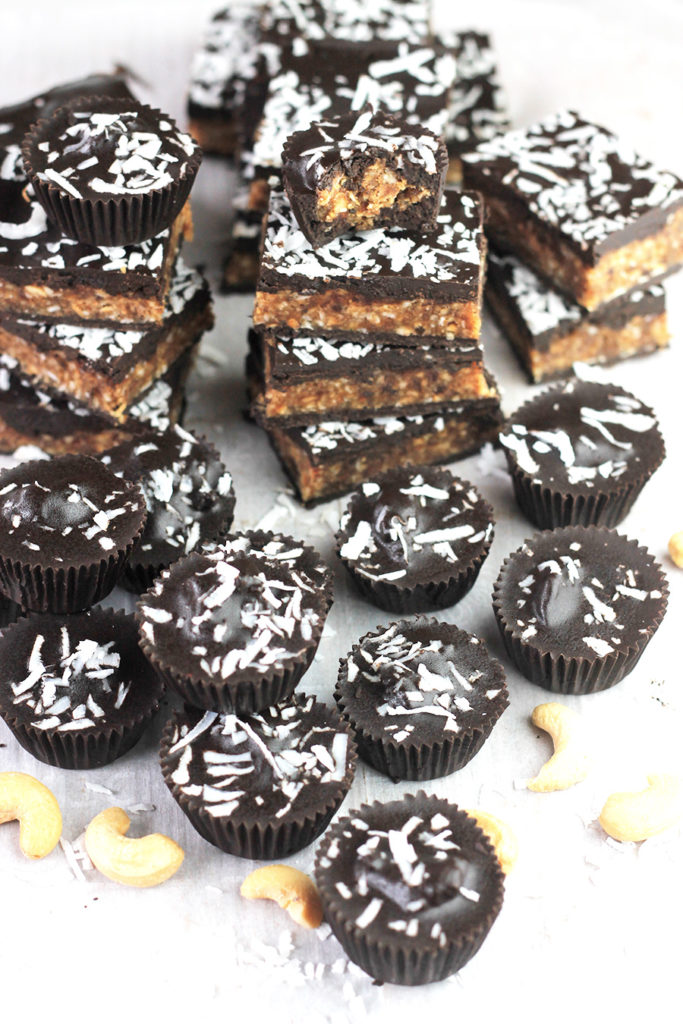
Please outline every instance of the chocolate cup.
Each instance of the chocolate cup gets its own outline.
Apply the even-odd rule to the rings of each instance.
[[[172,795],[197,832],[208,842],[232,856],[256,860],[274,860],[284,858],[308,846],[324,832],[348,793],[356,771],[357,753],[350,729],[346,772],[337,789],[330,787],[331,793],[323,805],[314,812],[287,815],[282,820],[272,816],[266,821],[240,820],[235,813],[229,818],[213,818],[198,798],[185,796],[175,785],[171,777],[172,767],[168,759],[174,720],[169,720],[161,734],[160,761],[164,780]]]
[[[121,757],[137,744],[159,708],[163,689],[162,682],[150,664],[151,697],[149,704],[127,722],[91,730],[61,733],[55,729],[37,729],[13,715],[11,707],[0,707],[2,717],[19,744],[37,759],[52,766],[72,770],[89,770],[109,764]],[[123,612],[110,609],[96,609],[96,616],[118,623],[132,622],[132,617]],[[8,633],[14,627],[8,627]]]
[[[155,236],[168,227],[176,218],[187,200],[202,159],[201,148],[187,158],[187,165],[181,177],[161,188],[154,188],[143,194],[107,195],[94,199],[72,196],[55,183],[39,179],[35,166],[40,164],[38,147],[43,142],[55,139],[68,124],[69,114],[78,111],[118,112],[135,110],[174,123],[166,113],[136,101],[104,97],[80,97],[67,105],[59,108],[49,118],[37,120],[22,141],[22,152],[25,169],[37,199],[44,208],[49,219],[54,222],[65,236],[93,246],[122,246],[136,244]]]
[[[335,888],[335,863],[326,856],[329,846],[341,840],[343,832],[353,818],[385,807],[380,801],[363,805],[351,814],[335,823],[317,851],[314,872],[322,901],[325,919],[350,959],[377,981],[409,986],[423,985],[441,981],[457,972],[477,953],[502,907],[504,891],[504,877],[490,841],[472,818],[455,806],[436,796],[427,797],[423,791],[392,803],[428,802],[434,813],[455,811],[464,828],[490,853],[490,877],[496,880],[496,895],[485,917],[448,941],[445,947],[437,948],[435,943],[426,941],[422,947],[416,942],[409,942],[398,933],[386,930],[381,938],[374,938],[348,917],[343,900]]]
[[[579,542],[588,531],[595,529],[613,533],[632,548],[634,556],[638,555],[658,571],[658,587],[664,599],[650,626],[640,631],[634,640],[607,654],[580,657],[570,656],[561,651],[539,646],[518,636],[519,628],[506,620],[501,593],[507,568],[518,551],[505,559],[493,589],[493,611],[507,652],[513,663],[529,681],[552,692],[568,695],[584,695],[601,691],[616,685],[634,669],[648,644],[656,632],[666,612],[669,589],[664,572],[647,549],[621,534],[603,528],[575,526],[560,529],[563,534],[573,536]],[[524,546],[533,546],[535,538],[530,538]]]
[[[0,630],[4,629],[15,622],[23,613],[21,607],[15,602],[0,593]]]

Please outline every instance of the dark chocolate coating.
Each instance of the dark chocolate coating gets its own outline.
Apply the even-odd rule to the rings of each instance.
[[[499,82],[495,56],[489,35],[475,31],[451,32],[442,30],[437,33],[436,45],[444,47],[456,59],[457,77],[449,94],[448,108],[449,119],[445,134],[449,154],[456,155],[470,151],[480,143],[508,129],[510,124],[509,113],[506,100]]]
[[[24,463],[0,474],[0,519],[3,559],[8,562],[61,569],[70,566],[86,566],[108,560],[127,547],[142,528],[146,514],[145,501],[139,486],[119,479],[99,461],[83,455],[66,455],[50,460]]]
[[[232,522],[235,500],[232,479],[212,446],[176,426],[161,433],[150,433],[142,439],[129,440],[105,453],[101,459],[116,475],[140,484],[146,500],[148,514],[143,532],[130,555],[130,563],[161,567],[169,565],[204,542],[227,532]]]

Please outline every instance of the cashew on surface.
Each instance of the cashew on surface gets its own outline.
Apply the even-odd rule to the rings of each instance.
[[[511,827],[505,822],[491,814],[475,809],[466,809],[466,813],[474,819],[490,840],[504,874],[510,873],[514,867],[518,857],[518,844],[516,836]]]
[[[527,788],[535,792],[550,792],[566,789],[585,779],[590,769],[590,756],[580,716],[570,708],[557,702],[550,702],[538,706],[533,710],[531,718],[533,724],[549,733],[554,743],[554,754],[543,766],[537,776],[528,782]]]
[[[127,838],[125,834],[130,826],[130,819],[122,808],[111,807],[98,814],[88,825],[85,835],[85,847],[90,858],[97,869],[109,879],[132,887],[150,887],[160,884],[172,876],[179,868],[184,858],[184,851],[175,841],[164,835],[156,833],[139,838]]]
[[[284,864],[276,864],[258,868],[245,878],[240,889],[241,895],[248,899],[271,899],[288,912],[295,922],[307,928],[317,928],[322,923],[323,915],[322,906],[318,889],[310,877],[297,869]]]
[[[681,819],[681,793],[680,780],[677,776],[669,774],[652,774],[647,777],[648,785],[644,790],[636,792],[619,792],[609,796],[600,814],[599,821],[606,833],[616,840],[636,842],[648,839],[666,830],[676,824]]]
[[[62,833],[62,816],[58,802],[50,790],[42,782],[27,774],[16,772],[0,772],[0,824],[18,819],[20,825],[20,849],[30,859],[40,859],[49,854],[56,846]]]
[[[680,531],[673,534],[669,540],[668,545],[669,554],[676,567],[683,568],[683,531]]]

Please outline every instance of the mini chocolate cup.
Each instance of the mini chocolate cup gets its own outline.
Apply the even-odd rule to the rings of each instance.
[[[225,852],[234,856],[256,860],[274,860],[283,858],[295,853],[314,842],[325,830],[343,802],[351,786],[357,766],[357,753],[353,738],[347,724],[340,718],[340,724],[348,730],[347,764],[345,776],[337,788],[327,787],[330,791],[325,801],[317,810],[304,813],[291,812],[279,820],[273,816],[266,820],[240,819],[235,812],[230,818],[216,818],[207,813],[205,806],[199,798],[186,796],[174,783],[172,777],[173,767],[168,757],[173,731],[173,718],[166,725],[161,736],[160,753],[161,770],[167,787],[195,829],[205,840]]]
[[[21,719],[13,711],[11,705],[0,705],[0,714],[17,741],[23,748],[41,762],[60,768],[74,770],[89,770],[109,764],[121,757],[137,744],[159,708],[163,689],[162,682],[150,664],[149,668],[150,701],[127,721],[111,725],[102,724],[96,729],[62,732],[57,729],[40,729]],[[121,611],[99,608],[89,613],[101,620],[114,622],[119,628],[124,624],[133,625],[133,617]],[[11,631],[17,627],[12,625],[5,633],[11,638]],[[31,617],[21,623],[31,621]]]
[[[159,121],[164,120],[174,124],[171,118],[161,111],[133,100],[108,97],[81,97],[56,110],[49,118],[41,119],[31,126],[22,143],[24,166],[36,197],[45,210],[49,219],[55,223],[63,234],[86,244],[98,246],[120,246],[137,244],[160,233],[175,220],[187,200],[203,156],[199,147],[188,157],[185,169],[181,176],[165,186],[151,189],[143,194],[108,195],[104,193],[95,200],[85,196],[75,197],[57,184],[40,178],[36,169],[42,166],[40,144],[55,140],[70,123],[70,115],[75,112],[92,111],[107,113],[135,111]]]
[[[536,539],[557,532],[570,536],[580,543],[588,531],[597,530],[606,534],[613,534],[621,544],[630,547],[632,558],[638,557],[655,572],[662,601],[651,623],[628,642],[606,654],[578,657],[534,642],[534,638],[521,639],[519,623],[507,620],[503,606],[502,591],[507,570],[522,548],[505,559],[493,589],[493,611],[507,652],[513,663],[529,681],[552,692],[568,695],[585,695],[611,688],[632,672],[650,641],[656,632],[666,612],[669,589],[664,572],[647,549],[621,534],[606,528],[576,526],[560,528],[556,531],[545,531],[526,541],[523,547],[532,547]]]
[[[472,818],[454,805],[436,796],[427,797],[423,791],[388,804],[378,802],[364,805],[334,824],[317,850],[314,873],[321,897],[325,919],[350,959],[377,981],[409,986],[425,985],[440,981],[456,973],[473,957],[482,945],[502,907],[504,892],[504,877],[490,841]],[[329,848],[342,840],[344,831],[355,818],[378,813],[401,804],[423,806],[428,802],[432,814],[443,813],[451,817],[455,814],[463,830],[490,854],[488,876],[495,893],[486,914],[456,936],[451,936],[443,947],[429,941],[410,940],[398,933],[387,929],[380,938],[359,927],[349,916],[336,886],[338,879],[334,859],[328,857]]]

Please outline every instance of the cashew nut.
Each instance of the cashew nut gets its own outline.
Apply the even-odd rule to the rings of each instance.
[[[467,809],[466,813],[474,819],[490,840],[504,874],[509,874],[514,867],[518,857],[518,842],[515,834],[509,825],[498,818],[484,811]]]
[[[90,822],[85,833],[85,844],[86,850],[95,867],[108,878],[125,885],[137,887],[150,887],[160,884],[172,876],[179,868],[184,858],[184,852],[178,844],[167,836],[156,833],[140,838],[126,838],[125,834],[130,826],[130,819],[122,808],[110,807],[99,814]]]
[[[0,824],[14,820],[20,820],[20,848],[28,858],[39,859],[49,854],[58,843],[62,830],[62,818],[58,802],[50,790],[38,780],[27,774],[16,772],[0,773]]]
[[[652,774],[647,777],[648,787],[638,792],[619,792],[609,796],[600,814],[599,821],[604,830],[614,839],[625,842],[637,842],[648,839],[675,825],[681,816],[680,791],[680,781],[678,777],[670,774]]]
[[[543,766],[537,776],[528,782],[527,788],[535,792],[550,792],[566,789],[585,779],[590,769],[590,757],[584,737],[580,716],[570,708],[557,702],[550,702],[538,706],[533,710],[531,718],[534,725],[549,733],[554,743],[554,754]]]
[[[683,531],[679,531],[672,535],[668,543],[668,548],[669,554],[676,567],[683,568]]]
[[[275,864],[256,869],[244,879],[240,891],[241,895],[248,899],[272,899],[281,907],[286,910],[295,922],[307,928],[318,928],[323,918],[322,904],[318,890],[311,877],[296,869],[285,864]]]

